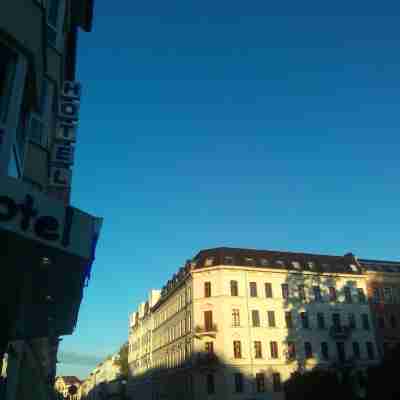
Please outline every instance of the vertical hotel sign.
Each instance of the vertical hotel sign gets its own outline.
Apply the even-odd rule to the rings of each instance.
[[[74,153],[75,149],[74,145],[76,141],[76,134],[79,115],[81,92],[81,86],[79,82],[65,81],[63,86],[59,101],[58,118],[55,136],[51,156],[49,190],[54,196],[69,203],[69,198],[72,176],[72,172],[71,168],[74,163]]]

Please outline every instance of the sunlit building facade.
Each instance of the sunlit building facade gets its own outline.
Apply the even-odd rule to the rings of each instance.
[[[378,352],[367,295],[367,279],[361,265],[353,255],[335,256],[241,249],[217,248],[200,252],[190,261],[162,288],[160,299],[152,306],[144,304],[131,316],[129,340],[129,363],[132,376],[128,388],[129,396],[150,399],[229,399],[268,398],[283,399],[283,383],[294,371],[322,367],[354,366],[361,371],[378,361]]]

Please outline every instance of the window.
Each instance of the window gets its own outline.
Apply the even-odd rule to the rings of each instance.
[[[191,287],[188,287],[187,290],[187,303],[190,303],[191,301]]]
[[[211,297],[211,282],[205,282],[204,285],[204,297]]]
[[[268,282],[266,283],[265,284],[265,294],[266,298],[271,298],[273,297],[272,288],[272,284]]]
[[[234,280],[231,280],[230,282],[230,286],[231,296],[238,296],[238,282]]]
[[[256,373],[256,391],[259,392],[265,392],[265,377],[264,373]]]
[[[257,310],[252,310],[252,321],[253,327],[260,327],[260,320],[259,311]]]
[[[207,376],[206,380],[207,380],[206,384],[207,388],[207,394],[214,394],[215,392],[215,388],[214,375],[212,374],[208,374],[205,376]]]
[[[352,329],[356,329],[356,322],[355,315],[353,313],[349,313],[348,315],[349,327]]]
[[[317,315],[317,321],[318,329],[325,329],[325,321],[324,314],[320,312],[318,312]]]
[[[295,343],[290,341],[289,341],[287,345],[287,354],[289,359],[295,359],[296,357],[296,350]]]
[[[273,391],[276,392],[281,392],[282,390],[281,378],[280,373],[274,373],[272,374],[273,386]]]
[[[304,344],[305,354],[305,358],[312,358],[313,356],[312,351],[312,347],[310,342],[305,342]]]
[[[373,302],[376,303],[380,303],[383,298],[383,294],[381,288],[375,287],[373,290]]]
[[[368,359],[371,360],[375,359],[374,348],[373,343],[371,342],[366,342],[366,346],[367,350]]]
[[[235,327],[239,327],[240,325],[240,313],[239,309],[232,309],[232,326]]]
[[[361,358],[360,351],[360,346],[358,342],[353,342],[352,345],[353,350],[354,358],[358,360]]]
[[[268,326],[271,327],[276,327],[275,314],[275,312],[273,311],[269,311],[267,312]]]
[[[341,327],[340,314],[338,313],[333,313],[332,316],[332,324],[335,329],[335,330],[339,331]]]
[[[224,259],[224,264],[227,265],[233,265],[233,257],[231,256],[225,256]]]
[[[243,391],[243,374],[241,373],[236,373],[234,374],[234,378],[235,392],[238,393],[242,393]]]
[[[190,332],[192,327],[191,326],[191,315],[190,311],[187,315],[186,321],[187,325],[186,328],[186,332]]]
[[[240,358],[242,357],[241,348],[241,342],[239,341],[233,341],[234,358]]]
[[[267,266],[269,262],[268,261],[266,258],[261,258],[259,261],[261,266]]]
[[[245,261],[246,265],[248,265],[253,266],[255,263],[254,259],[250,257],[245,257]]]
[[[278,343],[275,341],[271,341],[270,344],[271,358],[275,359],[278,358]]]
[[[257,297],[257,283],[255,282],[250,282],[250,296],[253,297]]]
[[[289,297],[289,291],[288,284],[283,284],[281,285],[282,291],[282,296],[284,299],[288,299]]]
[[[204,314],[204,320],[205,330],[207,331],[211,331],[213,328],[213,322],[212,311],[205,311]]]
[[[392,288],[390,287],[386,287],[382,290],[384,291],[384,302],[389,304],[393,303],[393,299]]]
[[[351,288],[347,286],[348,287],[344,287],[345,302],[348,303],[352,303],[352,301]]]
[[[48,136],[50,111],[52,106],[52,101],[54,93],[54,85],[50,83],[47,79],[43,79],[42,84],[42,89],[39,110],[35,113],[31,113],[30,119],[29,134],[29,139],[34,142],[44,147],[48,147]]]
[[[60,0],[47,0],[47,39],[49,44],[57,48],[58,36],[62,32],[63,18],[63,6],[64,1]]]
[[[300,315],[301,320],[302,328],[307,329],[311,328],[310,327],[309,325],[309,321],[308,314],[306,312],[301,312]]]
[[[298,288],[298,292],[299,298],[301,301],[305,301],[306,299],[305,286],[303,285],[299,285]]]
[[[17,57],[11,50],[4,46],[0,45],[0,58],[2,62],[0,64],[0,123],[5,123],[7,118],[9,102],[11,98],[12,92],[12,88],[15,75]]]
[[[291,263],[294,269],[299,270],[301,269],[301,263],[297,261],[292,261],[292,263]]]
[[[336,302],[337,300],[337,295],[336,288],[334,287],[329,287],[329,300],[332,302]]]
[[[211,266],[214,264],[214,257],[208,257],[207,259],[206,257],[204,264],[206,267]]]
[[[390,317],[390,324],[392,329],[395,329],[397,326],[397,321],[396,316],[392,314]]]
[[[322,301],[321,290],[319,286],[313,286],[313,289],[314,299],[316,302],[320,302]]]
[[[286,327],[289,328],[293,328],[293,324],[292,313],[290,311],[286,311],[288,312],[285,312],[285,317]]]
[[[362,321],[363,329],[365,330],[369,330],[370,328],[370,326],[368,314],[362,314]]]
[[[359,303],[366,303],[366,299],[365,294],[363,288],[359,288],[357,289],[358,299]]]
[[[343,342],[336,342],[337,352],[339,361],[341,362],[345,362],[346,359],[345,346]]]
[[[211,342],[206,342],[205,345],[205,352],[210,355],[214,354],[214,348],[212,340]]]
[[[21,105],[20,109],[16,133],[16,148],[18,152],[18,155],[20,159],[20,163],[23,164],[23,161],[25,153],[26,142],[28,135],[28,129],[30,112],[27,93],[27,83],[25,83],[23,90],[23,96]]]
[[[258,359],[262,358],[262,346],[261,341],[255,341],[254,344],[254,348],[255,358]]]
[[[321,353],[322,357],[324,360],[328,360],[329,358],[329,350],[328,343],[326,342],[322,342],[321,345]]]

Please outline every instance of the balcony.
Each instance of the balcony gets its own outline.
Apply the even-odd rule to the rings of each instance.
[[[348,326],[332,326],[329,331],[330,336],[334,339],[343,340],[344,340],[348,339],[351,335],[352,328]]]
[[[194,331],[196,337],[200,338],[203,336],[208,336],[213,337],[215,338],[217,331],[217,325],[213,324],[210,326],[196,326]]]

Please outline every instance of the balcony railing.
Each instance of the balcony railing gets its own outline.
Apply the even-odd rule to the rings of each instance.
[[[212,326],[199,326],[199,325],[195,327],[195,335],[198,336],[215,336],[215,335],[217,332],[217,325],[215,324],[210,325]]]
[[[332,326],[329,331],[330,335],[333,339],[343,339],[341,340],[347,339],[349,338],[351,334],[352,328],[348,326]]]

